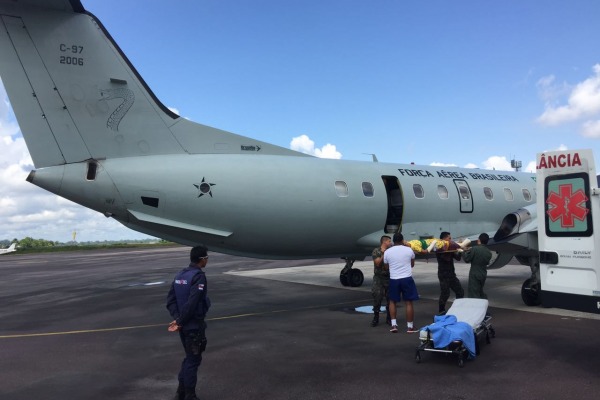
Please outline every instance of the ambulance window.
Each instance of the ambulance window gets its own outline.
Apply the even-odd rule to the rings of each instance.
[[[523,196],[525,201],[531,201],[531,195],[528,189],[522,189]]]
[[[365,197],[373,197],[374,193],[374,190],[373,185],[369,182],[362,182],[362,187],[363,193]]]
[[[424,192],[423,187],[419,184],[414,184],[413,187],[413,191],[416,198],[424,198]]]
[[[336,193],[338,197],[348,197],[348,188],[347,184],[343,181],[336,181],[335,183],[335,187]]]
[[[493,193],[492,189],[488,187],[484,187],[484,194],[486,199],[489,200],[493,200]]]
[[[438,185],[438,195],[440,198],[441,199],[448,199],[448,197],[449,197],[447,188],[443,185]]]
[[[504,192],[505,198],[507,201],[513,201],[514,199],[514,197],[512,191],[508,188],[504,188]]]

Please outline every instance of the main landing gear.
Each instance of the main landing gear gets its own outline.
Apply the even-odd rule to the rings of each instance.
[[[340,273],[340,281],[343,286],[358,287],[362,285],[364,281],[364,275],[360,269],[352,268],[355,261],[356,260],[352,259],[346,258],[346,263],[344,267]]]
[[[541,303],[541,288],[539,274],[539,259],[535,256],[531,256],[527,257],[517,257],[517,260],[522,264],[530,266],[531,272],[531,277],[524,281],[521,290],[521,296],[524,303],[528,306],[539,306]]]

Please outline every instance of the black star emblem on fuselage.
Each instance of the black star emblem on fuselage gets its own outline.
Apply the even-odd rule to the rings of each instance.
[[[204,176],[200,184],[193,184],[198,190],[198,196],[196,197],[201,197],[208,194],[212,197],[212,186],[215,186],[215,184],[206,182]]]

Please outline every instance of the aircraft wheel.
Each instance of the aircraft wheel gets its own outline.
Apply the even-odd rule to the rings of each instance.
[[[522,299],[525,304],[529,306],[537,306],[541,304],[540,291],[540,285],[538,284],[531,286],[531,277],[530,279],[525,280],[522,286],[521,293]]]
[[[344,286],[350,286],[350,283],[349,272],[341,272],[340,275],[340,283]]]
[[[359,269],[351,269],[349,272],[349,286],[354,287],[358,287],[362,285],[364,281],[364,276],[361,270]]]

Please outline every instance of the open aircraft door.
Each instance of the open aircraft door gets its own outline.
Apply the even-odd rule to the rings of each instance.
[[[569,150],[565,151],[540,153],[537,157],[537,193],[543,195],[543,201],[537,201],[538,214],[543,220],[543,225],[538,228],[538,237],[540,256],[541,301],[543,306],[563,308],[587,312],[600,313],[600,258],[598,252],[600,248],[600,198],[592,150]]]

